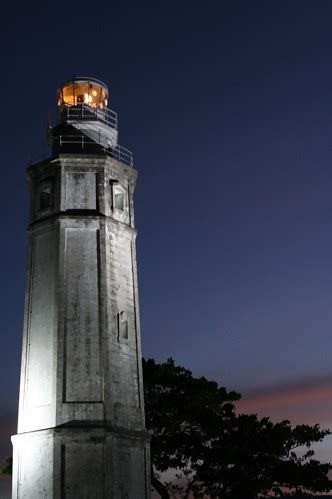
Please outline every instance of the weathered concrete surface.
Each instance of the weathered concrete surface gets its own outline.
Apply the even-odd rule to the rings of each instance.
[[[29,241],[29,255],[22,360],[18,434],[13,438],[14,458],[13,498],[129,498],[138,499],[150,497],[150,473],[148,439],[145,430],[141,354],[133,196],[137,171],[108,157],[64,155],[53,161],[47,161],[30,168],[28,172],[31,194]],[[49,206],[41,208],[40,193],[44,185],[50,185],[52,194]],[[114,202],[117,193],[123,194],[123,204]]]
[[[103,427],[75,427],[56,428],[17,435],[13,438],[16,464],[13,479],[13,497],[28,499],[47,498],[62,498],[93,499],[149,497],[150,491],[149,475],[146,465],[149,461],[149,448],[144,442],[144,435],[132,433],[129,439],[126,433]]]

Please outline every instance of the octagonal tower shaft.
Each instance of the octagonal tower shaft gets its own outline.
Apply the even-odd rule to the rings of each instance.
[[[27,169],[31,196],[28,272],[25,309],[18,428],[18,434],[13,437],[14,453],[13,498],[35,499],[39,497],[59,499],[126,498],[144,499],[150,497],[150,473],[148,437],[145,428],[136,255],[136,236],[133,197],[137,174],[133,168],[116,159],[110,151],[73,149],[69,151],[53,150],[53,157]]]

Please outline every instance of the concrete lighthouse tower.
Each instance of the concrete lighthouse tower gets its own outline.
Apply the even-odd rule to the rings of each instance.
[[[101,82],[91,78],[76,78],[62,85],[58,93],[59,122],[50,132],[53,156],[28,168],[28,179],[31,195],[28,272],[25,308],[18,427],[18,434],[12,437],[14,449],[13,498],[82,499],[143,499],[150,497],[149,444],[145,428],[137,277],[133,194],[137,176],[130,151],[118,146],[117,115],[108,109],[108,88]]]

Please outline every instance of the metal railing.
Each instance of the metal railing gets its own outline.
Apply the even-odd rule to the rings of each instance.
[[[68,106],[64,106],[61,111],[60,115],[67,121],[73,121],[80,120],[85,121],[94,120],[102,122],[108,126],[117,130],[118,124],[117,113],[107,108],[102,108],[94,107],[84,104],[79,104],[70,107]]]
[[[114,148],[96,142],[84,135],[60,135],[54,138],[54,141],[59,153],[74,152],[85,151],[91,154],[99,154],[101,152],[129,166],[133,166],[133,156],[131,151],[122,146],[118,145]],[[74,149],[70,146],[74,146],[75,151],[72,150]]]

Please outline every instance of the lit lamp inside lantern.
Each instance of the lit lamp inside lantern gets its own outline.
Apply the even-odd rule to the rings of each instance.
[[[98,80],[87,78],[75,78],[75,79],[67,82],[62,85],[58,91],[58,106],[60,110],[64,107],[69,107],[82,105],[86,105],[95,108],[101,108],[99,109],[107,108],[108,100],[108,89],[106,85]]]

